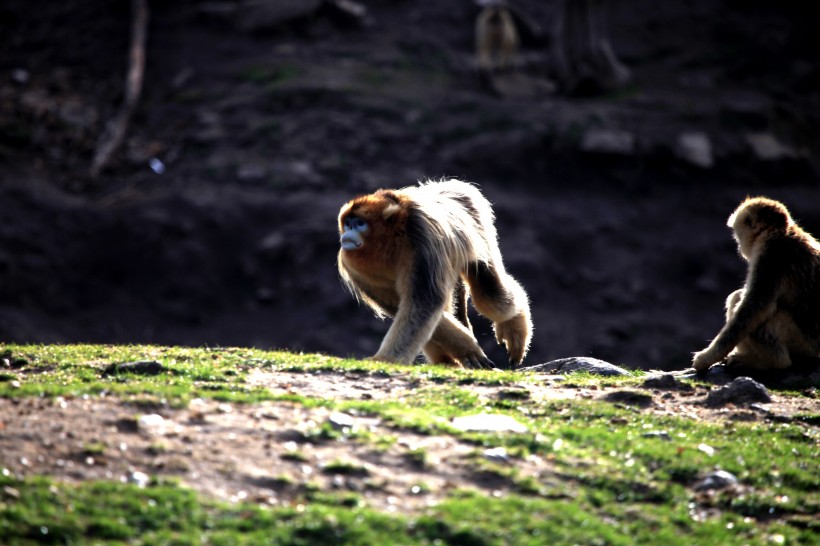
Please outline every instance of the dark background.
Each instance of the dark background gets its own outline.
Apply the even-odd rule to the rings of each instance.
[[[477,10],[472,2],[362,1],[369,11],[364,24],[351,24],[323,12],[270,27],[239,29],[231,17],[203,13],[204,2],[152,2],[143,94],[123,146],[101,178],[87,176],[96,140],[121,103],[131,20],[129,3],[104,0],[45,2],[6,0],[0,6],[0,341],[144,343],[253,346],[360,356],[374,354],[387,327],[345,293],[336,275],[336,213],[345,200],[380,187],[400,187],[427,178],[456,177],[478,183],[495,207],[505,264],[531,294],[535,334],[527,365],[570,355],[590,355],[635,368],[682,369],[721,327],[723,299],[742,283],[745,269],[724,222],[743,196],[762,194],[784,201],[805,229],[820,234],[820,41],[806,2],[625,0],[613,3],[610,29],[615,52],[634,74],[629,87],[591,98],[545,93],[502,97],[483,86],[473,67],[473,25]],[[517,3],[543,27],[544,37],[524,50],[527,76],[544,75],[557,2],[530,0]],[[679,140],[687,133],[704,134],[711,145],[711,165],[697,165],[680,153]],[[473,319],[481,345],[498,364],[506,362],[484,319]],[[622,144],[615,152],[594,145],[601,135]],[[163,161],[164,174],[148,167],[152,157]],[[749,143],[762,134],[769,147],[757,149]]]

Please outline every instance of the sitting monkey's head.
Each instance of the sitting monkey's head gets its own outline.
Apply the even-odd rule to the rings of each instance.
[[[749,260],[757,244],[773,237],[785,235],[788,229],[793,223],[788,209],[780,202],[764,197],[755,197],[744,200],[732,214],[727,221],[727,225],[732,228],[734,237],[738,243],[739,250],[744,259]]]

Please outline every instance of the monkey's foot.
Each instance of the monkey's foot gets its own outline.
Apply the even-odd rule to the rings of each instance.
[[[503,322],[495,322],[494,329],[498,343],[505,346],[512,364],[516,366],[520,365],[527,353],[530,339],[531,329],[529,320],[523,313]]]
[[[462,365],[468,368],[477,369],[490,369],[495,368],[495,364],[485,355],[483,353],[479,354],[471,354],[461,358]]]

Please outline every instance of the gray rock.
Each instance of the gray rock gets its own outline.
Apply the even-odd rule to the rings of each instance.
[[[768,391],[765,386],[749,377],[738,377],[729,383],[715,390],[710,392],[704,402],[705,406],[716,407],[724,406],[728,404],[743,405],[747,405],[760,402],[767,403],[772,401]]]
[[[642,434],[642,437],[647,438],[656,438],[660,439],[664,441],[672,441],[671,435],[666,431],[651,431]]]
[[[745,135],[745,139],[755,156],[762,161],[774,161],[794,158],[798,155],[795,150],[779,141],[772,133],[751,133]]]
[[[138,375],[158,375],[166,371],[166,367],[160,363],[155,361],[136,361],[130,362],[111,364],[104,370],[103,375],[114,375],[128,373]]]
[[[644,408],[649,407],[653,405],[653,399],[651,395],[642,392],[627,390],[620,391],[616,391],[606,394],[603,399],[609,402]]]
[[[662,373],[648,377],[643,383],[641,387],[662,390],[685,390],[689,391],[693,390],[693,386],[682,382],[672,374],[666,373]]]
[[[347,414],[339,412],[334,412],[328,417],[328,421],[335,430],[353,429],[355,423],[355,419],[351,416]]]
[[[591,129],[584,134],[581,144],[581,149],[587,152],[629,155],[633,154],[635,149],[635,139],[633,134],[627,131],[608,129]]]
[[[737,485],[738,481],[734,475],[726,471],[718,470],[707,475],[693,486],[696,491],[718,490]]]
[[[692,164],[702,168],[711,168],[714,164],[714,160],[710,138],[705,133],[695,132],[689,133],[682,133],[678,137],[675,149],[675,154],[680,158]]]
[[[625,369],[602,360],[589,357],[570,357],[554,360],[549,362],[522,368],[518,371],[544,373],[554,373],[567,374],[580,371],[605,376],[623,376],[630,375],[630,372]]]

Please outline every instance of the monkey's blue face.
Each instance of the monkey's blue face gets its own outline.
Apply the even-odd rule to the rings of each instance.
[[[354,216],[348,216],[343,222],[343,232],[340,238],[341,248],[348,251],[359,249],[364,243],[364,239],[363,234],[367,232],[369,228],[368,223],[362,219]]]

